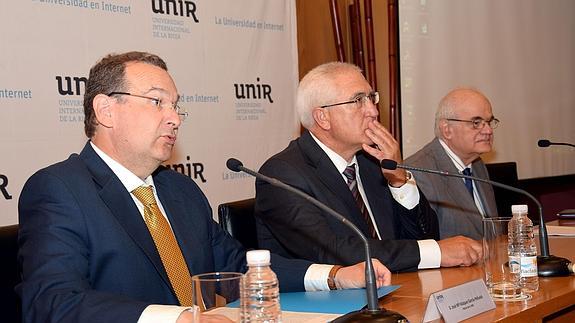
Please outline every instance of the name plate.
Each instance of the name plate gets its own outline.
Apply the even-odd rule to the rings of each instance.
[[[428,322],[439,319],[442,317],[446,323],[453,322],[458,322],[495,308],[495,304],[489,294],[483,279],[479,279],[440,291],[431,294],[429,298],[423,322]]]

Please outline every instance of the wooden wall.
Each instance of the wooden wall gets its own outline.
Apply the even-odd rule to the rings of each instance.
[[[296,0],[298,48],[299,54],[299,72],[300,78],[314,67],[323,63],[337,60],[336,47],[330,13],[329,0]],[[385,126],[389,126],[389,74],[388,29],[387,5],[389,1],[383,0],[372,0],[373,24],[375,42],[377,83],[380,96],[380,120]],[[353,0],[337,0],[340,15],[342,31],[347,61],[351,63],[351,40],[349,24],[348,6],[354,2]],[[365,40],[364,38],[364,55],[366,55]],[[363,10],[363,1],[359,1]],[[362,34],[365,38],[365,28]]]

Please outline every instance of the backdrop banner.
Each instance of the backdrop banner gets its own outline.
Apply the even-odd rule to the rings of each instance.
[[[0,121],[0,225],[17,223],[17,204],[20,192],[26,180],[36,171],[80,151],[87,140],[83,130],[83,97],[90,66],[107,54],[137,50],[152,52],[164,58],[181,96],[179,104],[190,114],[179,130],[175,153],[165,165],[192,178],[206,194],[214,210],[220,203],[254,197],[254,178],[228,171],[224,165],[228,157],[237,157],[248,167],[257,169],[268,157],[285,147],[290,139],[298,134],[299,126],[294,107],[295,90],[298,83],[295,0],[209,0],[152,0],[140,1],[118,0],[21,0],[0,2]]]

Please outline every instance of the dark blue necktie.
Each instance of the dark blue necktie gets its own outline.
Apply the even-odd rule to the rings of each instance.
[[[473,183],[471,179],[465,178],[465,185],[467,189],[473,198]],[[462,175],[472,176],[472,173],[470,168],[465,168],[462,173],[464,174]]]

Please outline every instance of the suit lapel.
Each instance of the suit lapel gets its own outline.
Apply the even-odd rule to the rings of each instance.
[[[480,198],[485,212],[485,217],[497,217],[497,207],[493,202],[495,201],[494,192],[492,186],[486,183],[476,181],[476,185],[478,192]],[[473,162],[472,167],[475,176],[484,179],[488,179],[488,175],[487,170],[480,158]]]
[[[131,196],[118,178],[99,156],[95,152],[92,148],[88,142],[80,155],[92,174],[95,181],[101,188],[99,193],[102,200],[106,204],[113,215],[139,248],[144,252],[166,284],[172,289],[167,275],[158,252],[146,225]]]
[[[316,169],[318,178],[328,191],[332,193],[335,197],[335,201],[330,201],[325,204],[333,205],[338,202],[342,204],[347,212],[341,212],[348,215],[348,219],[357,226],[365,233],[368,233],[368,228],[357,206],[349,188],[333,163],[322,149],[317,144],[311,136],[308,131],[305,131],[300,138],[298,143],[309,164]]]
[[[370,156],[363,152],[357,154],[358,163],[360,166],[360,175],[364,191],[366,195],[375,223],[382,238],[391,237],[395,237],[395,227],[393,213],[393,198],[384,198],[387,194],[387,182],[384,178],[378,163],[372,161]]]
[[[442,186],[446,188],[448,194],[452,197],[454,201],[464,201],[460,204],[467,205],[475,205],[474,199],[468,192],[463,179],[454,177],[442,176],[438,179],[443,182]],[[454,164],[441,145],[437,138],[435,138],[432,147],[436,156],[442,156],[437,160],[438,170],[446,171],[455,174],[459,174],[459,172]]]
[[[196,230],[194,221],[196,217],[173,216],[185,212],[184,202],[175,192],[171,187],[169,182],[161,173],[168,170],[161,168],[154,175],[154,181],[159,198],[166,213],[179,246],[186,261],[190,275],[195,272],[198,272],[194,268],[195,263],[192,258],[198,254],[197,247],[200,243],[192,233]]]

